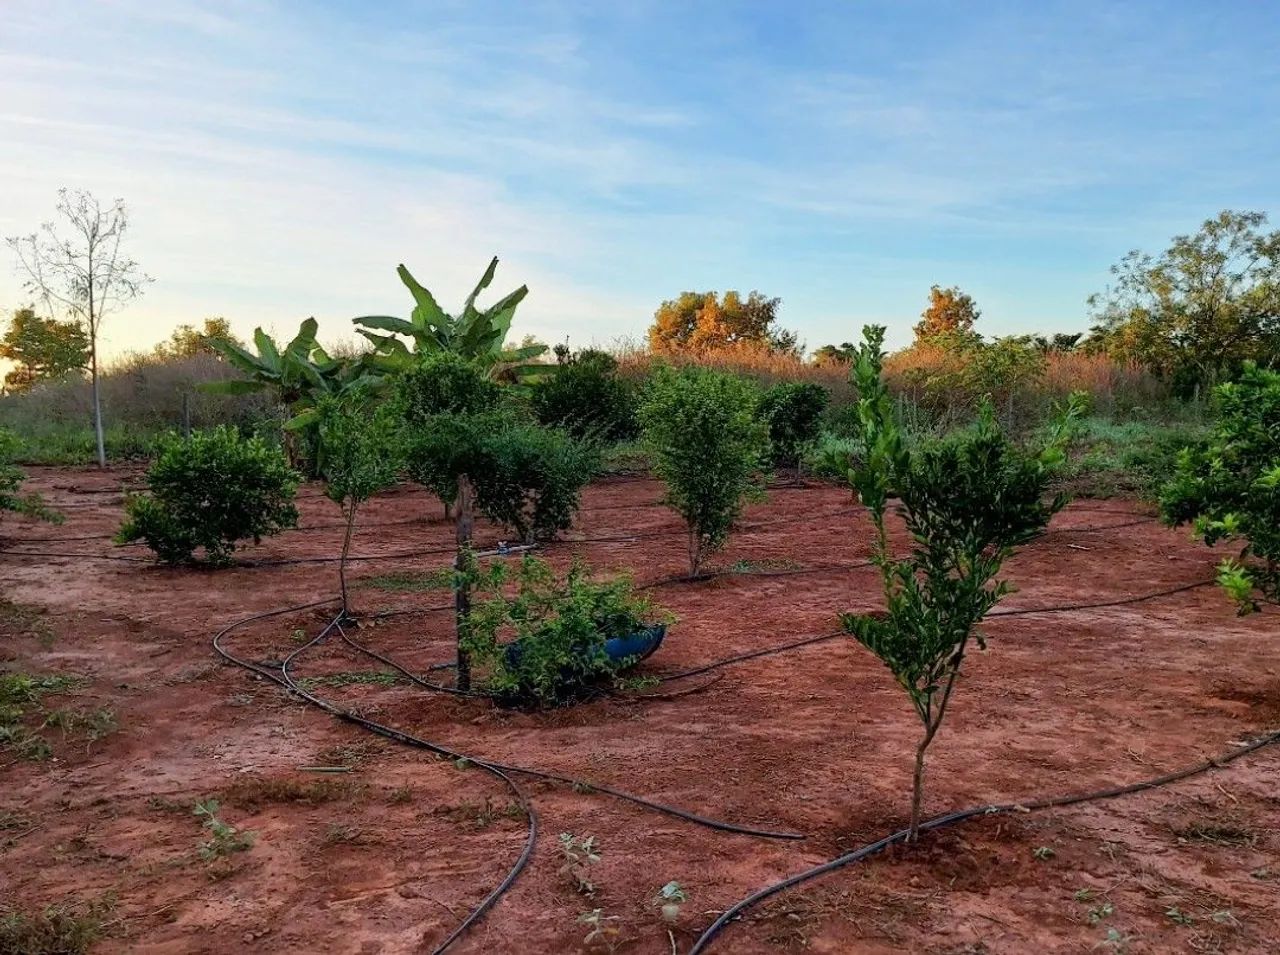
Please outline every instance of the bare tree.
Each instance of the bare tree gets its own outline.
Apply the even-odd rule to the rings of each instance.
[[[82,323],[88,331],[94,420],[98,462],[103,467],[106,463],[99,383],[98,334],[104,317],[138,297],[152,279],[144,274],[134,260],[121,254],[121,245],[129,224],[123,200],[117,199],[106,209],[89,191],[60,189],[56,209],[61,221],[44,223],[37,233],[6,238],[26,274],[25,289],[41,297],[51,315],[57,306]]]

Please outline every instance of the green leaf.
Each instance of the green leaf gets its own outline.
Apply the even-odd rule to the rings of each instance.
[[[387,316],[370,315],[358,317],[352,319],[353,324],[364,326],[371,329],[377,329],[407,336],[413,336],[416,330],[412,323],[402,318]]]
[[[281,356],[273,340],[260,326],[254,333],[254,340],[259,352],[261,363],[270,370],[278,372],[281,366]]]
[[[320,412],[316,409],[312,408],[304,411],[296,415],[285,423],[283,426],[285,430],[297,432],[317,423],[320,419]]]
[[[448,318],[429,291],[416,280],[404,265],[400,264],[396,270],[402,282],[409,290],[415,301],[414,322],[419,328],[430,328],[448,325]]]
[[[479,294],[490,285],[494,277],[499,260],[495,255],[476,287],[467,298],[464,304],[463,315],[464,319],[469,314],[475,312],[474,303]]]

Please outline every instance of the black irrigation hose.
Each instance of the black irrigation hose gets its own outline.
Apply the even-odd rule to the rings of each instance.
[[[992,611],[988,617],[1042,614],[1105,608],[1135,604],[1173,595],[1214,584],[1216,579],[1207,579],[1154,592],[1128,597],[1091,603],[1053,605],[1045,607],[1019,608]],[[669,682],[699,675],[726,666],[765,656],[772,655],[845,636],[846,632],[842,630],[803,638],[798,640],[737,655],[673,674],[657,675],[656,679],[661,683]]]
[[[225,659],[275,682],[308,702],[338,718],[361,726],[387,738],[457,760],[465,757],[448,749],[356,715],[333,705],[302,688],[289,676],[288,666],[299,653],[324,639],[336,627],[340,630],[341,614],[333,619],[314,639],[293,651],[282,661],[278,675],[267,668],[235,656],[220,645],[224,636],[232,630],[248,623],[289,612],[333,604],[335,600],[330,599],[255,615],[230,624],[213,637],[212,647]],[[510,887],[529,862],[536,842],[537,832],[536,809],[516,783],[502,770],[483,762],[469,760],[499,778],[512,792],[524,811],[528,825],[528,834],[522,852],[503,880],[486,897],[433,951],[433,955],[440,955],[486,912]]]
[[[506,877],[434,951],[438,955],[481,917],[510,887],[529,861],[536,838],[536,811],[510,776],[516,774],[570,785],[580,791],[603,793],[669,815],[705,826],[714,830],[774,839],[804,839],[803,834],[759,830],[711,819],[619,790],[554,773],[503,763],[477,759],[405,732],[358,715],[319,697],[297,684],[289,674],[289,667],[299,655],[319,643],[335,628],[345,637],[341,624],[341,615],[334,618],[315,638],[292,651],[281,663],[278,674],[267,667],[235,656],[222,645],[223,638],[233,630],[251,622],[292,612],[332,604],[336,600],[328,599],[271,611],[244,618],[225,627],[213,637],[212,648],[226,660],[272,681],[338,719],[355,724],[396,742],[476,765],[499,777],[510,787],[525,810],[530,827],[525,849]],[[353,641],[347,640],[353,646],[359,648]]]
[[[1087,793],[1041,799],[1028,802],[985,805],[950,812],[932,818],[920,824],[920,831],[939,829],[978,816],[1038,810],[1120,797],[1163,786],[1222,767],[1248,754],[1280,741],[1280,730],[1265,735],[1244,746],[1196,764],[1155,778]],[[903,829],[834,859],[796,874],[757,891],[726,909],[700,936],[687,955],[698,955],[706,950],[716,936],[745,910],[770,897],[797,885],[874,855],[895,844],[904,842],[910,834],[910,829]]]

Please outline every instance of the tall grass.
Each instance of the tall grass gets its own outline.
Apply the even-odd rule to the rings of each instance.
[[[155,439],[164,432],[185,427],[202,428],[227,423],[249,430],[273,431],[279,415],[271,395],[265,392],[239,396],[210,395],[199,388],[201,383],[242,377],[233,369],[212,355],[203,354],[181,359],[166,359],[151,355],[129,355],[107,368],[100,379],[108,456],[116,460],[150,456]],[[27,392],[0,397],[0,426],[15,430],[23,439],[22,464],[85,464],[93,458],[91,386],[87,379],[75,376],[41,384]]]

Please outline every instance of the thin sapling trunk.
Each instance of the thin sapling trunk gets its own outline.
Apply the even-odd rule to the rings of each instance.
[[[464,476],[459,481],[459,489],[456,504],[456,533],[457,553],[455,561],[456,686],[461,691],[471,690],[471,666],[470,655],[463,644],[463,636],[470,611],[470,585],[466,576],[470,568],[473,531],[473,488],[468,478]]]
[[[352,541],[357,505],[355,501],[351,501],[346,508],[346,523],[339,565],[340,587],[343,618],[347,619],[351,616],[349,610],[346,570],[350,546]]]

